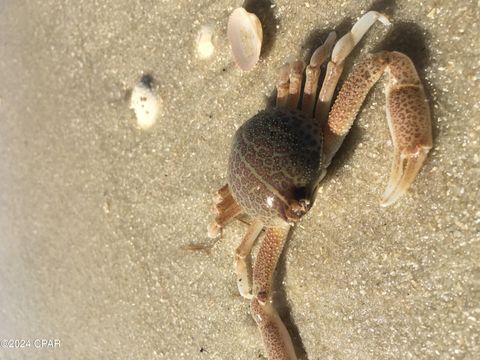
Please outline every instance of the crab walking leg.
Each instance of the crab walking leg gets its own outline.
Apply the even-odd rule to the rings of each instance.
[[[374,23],[378,20],[387,26],[391,24],[386,16],[375,11],[369,11],[362,16],[354,25],[351,30],[338,41],[333,48],[331,61],[328,63],[326,75],[320,91],[315,113],[315,117],[320,123],[324,124],[327,118],[334,92],[336,88],[339,79],[343,71],[344,61],[361,39]]]
[[[328,167],[333,157],[340,147],[345,137],[350,129],[361,106],[365,98],[372,86],[376,83],[383,73],[387,65],[384,54],[380,53],[369,57],[363,62],[355,67],[344,83],[337,97],[328,117],[328,121],[324,129],[324,154],[323,159],[325,167]]]
[[[211,238],[217,237],[221,229],[242,212],[241,208],[238,204],[233,198],[231,194],[227,184],[218,190],[214,196],[214,205],[213,209],[216,214],[215,220],[209,225],[208,230],[208,236]]]
[[[227,183],[214,193],[214,203],[217,204],[219,203],[226,198],[231,195],[228,183]]]
[[[354,69],[345,82],[330,113],[324,135],[324,143],[325,167],[329,164],[332,158],[339,148],[350,128],[369,90],[386,70],[389,74],[386,96],[387,119],[394,147],[394,159],[390,179],[382,200],[382,206],[387,206],[392,204],[406,191],[417,175],[432,145],[432,131],[429,107],[422,85],[412,61],[404,54],[397,52],[381,52],[370,57]]]
[[[287,224],[281,227],[271,227],[267,228],[265,237],[262,243],[254,265],[253,280],[253,298],[251,304],[251,313],[259,328],[265,348],[267,352],[269,360],[297,360],[290,336],[286,328],[272,304],[272,285],[273,275],[280,255],[289,232],[290,227]]]
[[[320,67],[326,60],[330,54],[336,39],[336,32],[330,32],[324,44],[315,50],[311,57],[310,62],[306,69],[306,79],[304,87],[304,93],[302,103],[302,111],[310,117],[313,116],[313,112],[315,103],[315,100],[320,72]]]
[[[234,260],[234,264],[235,270],[237,277],[237,284],[240,295],[245,298],[252,299],[252,291],[251,280],[246,260],[247,257],[250,253],[253,245],[263,228],[263,223],[258,220],[254,220],[248,229],[246,234],[238,247],[235,252]]]
[[[287,108],[291,110],[295,110],[297,108],[300,98],[302,81],[303,79],[304,61],[296,60],[292,65],[290,74],[289,91],[287,103]]]
[[[285,108],[287,103],[289,90],[289,77],[291,65],[290,63],[286,63],[281,67],[277,84],[277,93],[276,106],[281,108]]]

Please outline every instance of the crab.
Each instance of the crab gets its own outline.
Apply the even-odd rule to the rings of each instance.
[[[337,41],[335,32],[330,33],[324,43],[313,54],[305,71],[305,81],[302,94],[304,64],[301,60],[286,64],[281,68],[277,86],[276,107],[259,112],[240,127],[234,136],[228,164],[227,184],[220,188],[214,196],[215,219],[209,226],[209,237],[216,237],[229,222],[243,214],[248,215],[252,220],[244,237],[234,254],[234,265],[239,293],[251,301],[250,307],[252,316],[258,326],[269,359],[297,359],[294,347],[288,331],[272,303],[272,280],[277,263],[290,230],[311,208],[320,182],[326,174],[326,170],[352,125],[367,94],[384,72],[389,74],[386,92],[386,114],[394,148],[393,163],[390,178],[381,202],[383,206],[390,206],[403,195],[417,176],[432,146],[432,131],[429,107],[422,84],[412,61],[402,53],[385,51],[370,55],[353,69],[345,81],[331,109],[330,105],[347,56],[368,30],[377,20],[387,26],[391,24],[386,16],[370,10],[358,20],[349,32]],[[246,261],[257,238],[264,229],[265,235],[258,251],[251,275]],[[325,77],[317,99],[317,90],[321,65],[330,57]]]

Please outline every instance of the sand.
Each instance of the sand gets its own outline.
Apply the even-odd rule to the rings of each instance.
[[[233,63],[226,37],[227,18],[240,1],[76,1],[3,1],[0,5],[0,316],[0,339],[31,340],[30,348],[0,348],[1,359],[266,359],[247,301],[238,296],[232,265],[232,254],[247,226],[239,221],[226,228],[220,241],[207,238],[212,193],[225,183],[229,144],[236,128],[263,107],[273,92],[278,69],[289,55],[305,59],[331,28],[342,34],[368,9],[382,10],[393,20],[391,30],[377,23],[347,61],[346,72],[367,53],[381,49],[398,49],[413,57],[425,84],[433,113],[434,148],[412,189],[394,207],[380,208],[379,201],[389,175],[392,149],[385,117],[384,87],[381,82],[369,95],[355,125],[325,179],[314,206],[294,230],[279,264],[275,300],[292,335],[300,359],[478,359],[480,355],[480,210],[479,203],[480,121],[479,5],[476,0],[375,1],[278,1],[264,16],[266,49],[253,71],[242,73]],[[128,95],[141,76],[150,73],[164,105],[163,114],[149,131],[138,129]],[[195,58],[195,40],[202,25],[214,27],[215,53],[208,61]],[[35,339],[60,340],[60,345],[52,348],[36,346]]]

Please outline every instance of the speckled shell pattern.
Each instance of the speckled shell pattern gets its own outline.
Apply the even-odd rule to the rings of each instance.
[[[275,223],[279,218],[285,220],[285,209],[291,200],[311,199],[312,193],[322,171],[321,160],[323,136],[320,124],[300,111],[273,108],[261,111],[246,122],[238,129],[234,137],[231,150],[228,169],[228,181],[233,197],[247,214],[262,221],[266,225]]]

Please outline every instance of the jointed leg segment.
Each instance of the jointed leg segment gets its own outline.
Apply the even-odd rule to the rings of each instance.
[[[220,230],[237,216],[241,214],[241,208],[233,198],[230,192],[228,184],[226,184],[216,192],[214,196],[214,207],[213,209],[216,215],[215,220],[209,225],[208,230],[208,236],[212,238],[216,237],[220,232]]]
[[[247,266],[246,259],[250,253],[253,245],[258,236],[262,230],[263,226],[262,222],[258,220],[254,220],[248,229],[246,234],[238,247],[235,252],[234,263],[235,270],[237,277],[237,285],[240,293],[242,297],[250,299],[252,298],[252,288],[251,283],[250,272]]]
[[[288,62],[281,67],[277,84],[277,93],[276,106],[280,108],[286,107],[289,91],[289,78],[291,65]]]
[[[303,78],[304,62],[302,61],[295,61],[292,65],[291,69],[290,78],[289,94],[287,104],[287,108],[294,111],[297,107],[300,99],[301,91],[301,87]]]
[[[289,63],[284,64],[281,68],[277,85],[277,98],[276,105],[277,107],[286,108],[290,110],[295,110],[297,107],[300,99],[303,76],[304,65],[303,61],[296,61],[291,64]]]
[[[344,63],[346,58],[373,24],[378,20],[386,25],[390,25],[389,21],[384,15],[374,11],[370,11],[365,14],[355,23],[350,32],[343,36],[335,45],[332,51],[332,57],[327,66],[327,71],[319,96],[315,112],[316,118],[320,123],[324,124],[327,118],[334,92],[338,83],[338,81],[343,71]]]
[[[272,288],[273,276],[279,258],[290,229],[288,224],[281,226],[267,228],[265,236],[258,252],[253,270],[253,292],[250,283],[249,271],[247,267],[246,258],[250,253],[254,243],[264,226],[262,222],[254,219],[242,241],[236,250],[234,264],[237,276],[237,283],[240,294],[244,297],[252,299],[251,304],[251,313],[259,328],[263,341],[268,353],[269,359],[295,360],[296,356],[289,333],[272,304]],[[215,220],[209,227],[209,236],[213,237],[217,235],[221,228],[241,213],[241,207],[234,201],[227,184],[217,191],[214,198],[214,208],[217,214]]]
[[[306,69],[306,79],[304,87],[304,93],[302,101],[302,111],[312,118],[315,104],[317,90],[320,73],[320,68],[330,55],[331,51],[336,39],[336,32],[331,32],[328,36],[324,44],[315,50],[311,57],[310,62]]]
[[[286,328],[272,304],[272,287],[273,275],[280,255],[289,232],[290,227],[287,225],[283,227],[268,227],[255,262],[253,276],[253,298],[251,304],[251,313],[258,326],[266,349],[270,360],[293,360],[297,359],[290,336]]]

